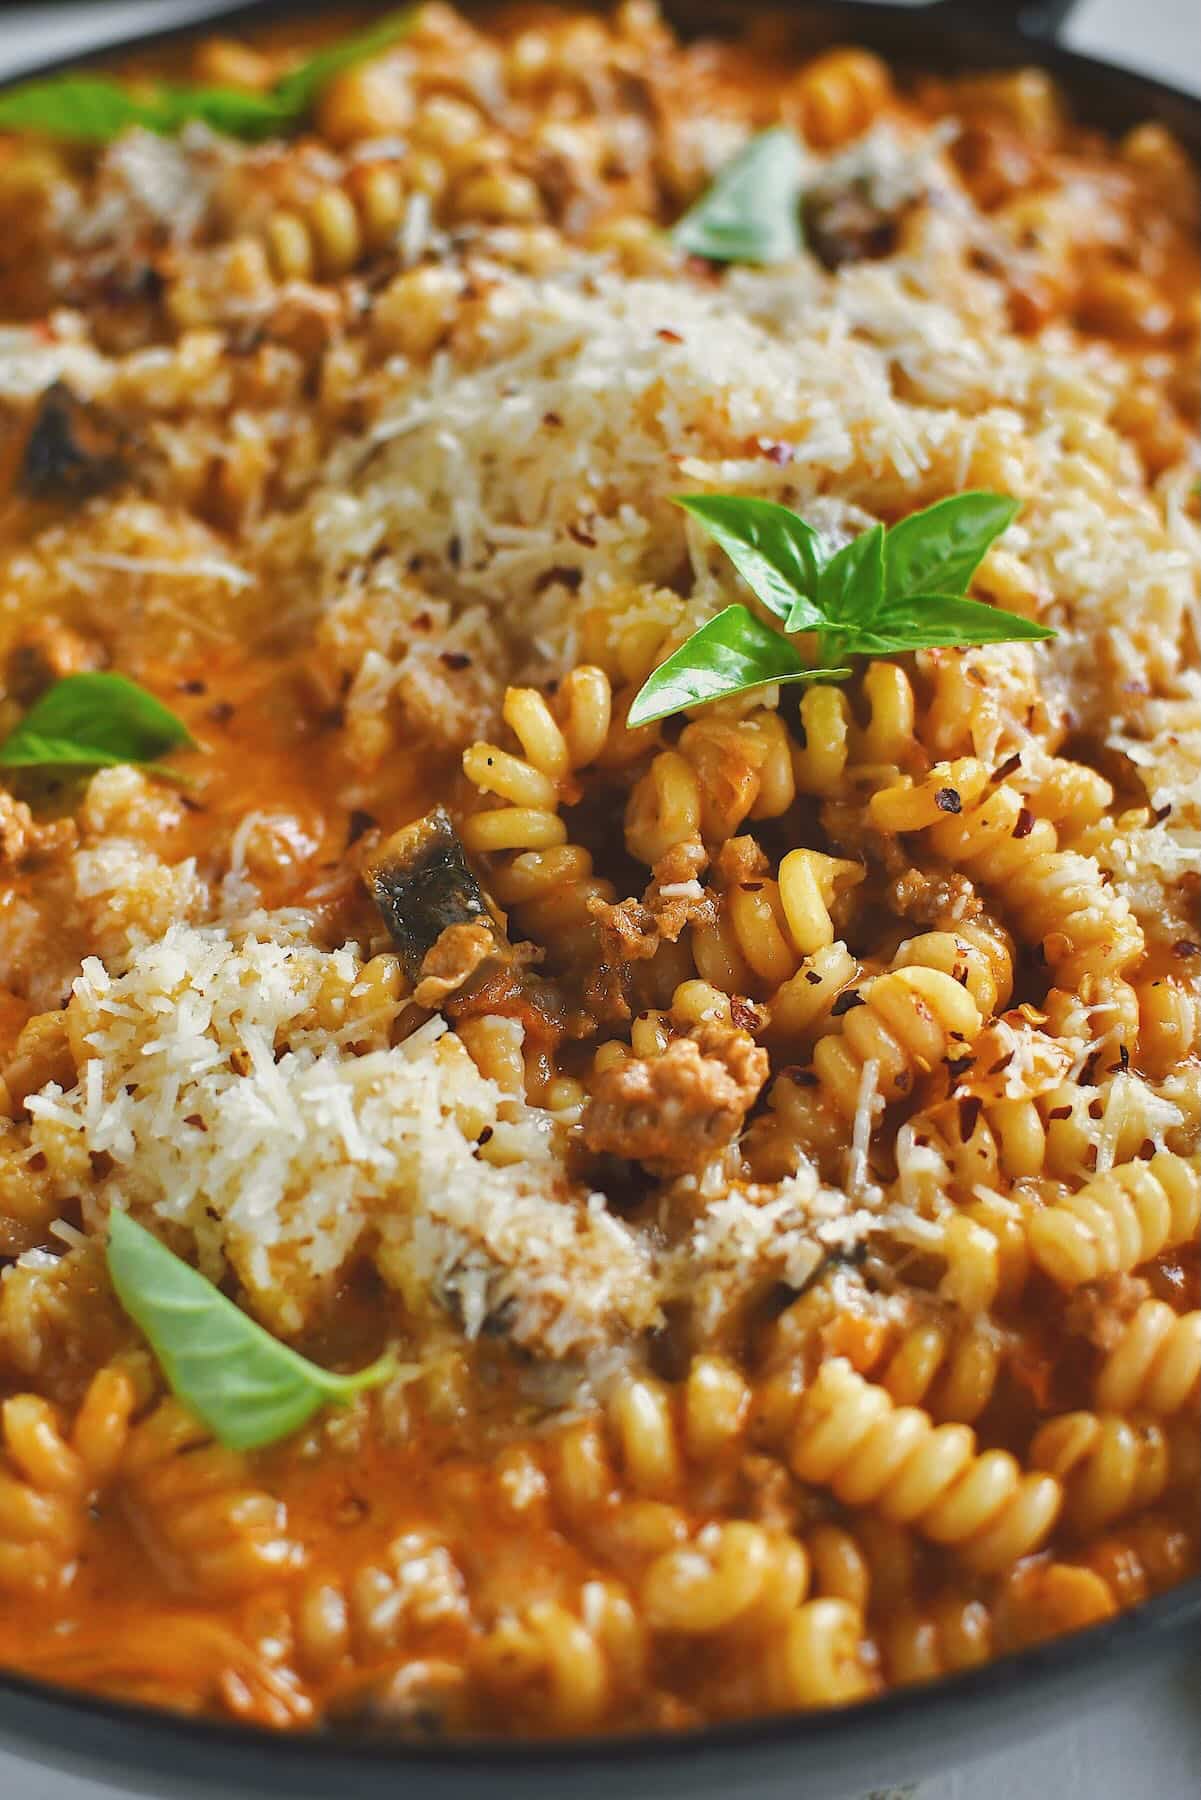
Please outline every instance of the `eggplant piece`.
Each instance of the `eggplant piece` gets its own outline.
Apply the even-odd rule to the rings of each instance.
[[[121,434],[99,410],[82,400],[61,380],[48,387],[39,399],[17,475],[17,488],[29,498],[37,501],[81,502],[117,484],[127,474],[120,453]]]
[[[457,940],[474,946],[474,965],[464,977],[487,963],[510,962],[513,954],[469,865],[463,847],[446,810],[441,806],[389,837],[364,873],[364,881],[399,951],[407,975],[415,984],[431,974],[425,963],[440,942],[445,950]]]
[[[848,263],[883,259],[895,251],[898,239],[898,216],[875,203],[866,183],[859,182],[837,192],[811,194],[806,201],[804,211],[806,241],[814,254],[827,270],[834,272]]]

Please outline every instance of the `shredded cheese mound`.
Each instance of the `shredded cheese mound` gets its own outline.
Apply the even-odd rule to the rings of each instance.
[[[107,1171],[88,1194],[93,1223],[114,1203],[154,1221],[214,1279],[231,1266],[265,1322],[288,1336],[299,1332],[358,1247],[370,1248],[380,1270],[415,1314],[449,1307],[469,1336],[499,1317],[517,1342],[537,1339],[551,1355],[587,1350],[623,1331],[645,1330],[659,1315],[651,1249],[605,1210],[601,1197],[571,1189],[551,1148],[551,1120],[522,1107],[522,1160],[493,1165],[479,1154],[480,1141],[503,1126],[501,1090],[480,1075],[457,1037],[435,1018],[399,1046],[356,1053],[328,1040],[320,1005],[330,986],[352,987],[360,964],[353,949],[324,952],[306,944],[178,925],[135,955],[126,974],[115,978],[89,958],[70,1004],[85,1057],[73,1090],[52,1084],[30,1099],[32,1155],[44,1155],[65,1198],[89,1169]]]

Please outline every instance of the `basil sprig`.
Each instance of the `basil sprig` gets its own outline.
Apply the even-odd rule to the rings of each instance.
[[[183,721],[137,683],[118,673],[83,672],[63,678],[46,690],[0,747],[0,766],[18,768],[61,766],[104,767],[127,763],[151,764],[166,751],[195,744]]]
[[[247,1450],[274,1443],[301,1427],[322,1405],[348,1403],[360,1392],[390,1380],[399,1370],[392,1352],[354,1374],[344,1376],[322,1369],[274,1338],[200,1274],[119,1209],[114,1209],[109,1224],[106,1265],[122,1307],[146,1337],[174,1394],[230,1449]]]
[[[68,141],[105,143],[135,125],[169,136],[191,120],[201,120],[219,133],[255,141],[279,134],[301,123],[329,81],[345,69],[386,49],[409,29],[413,11],[407,9],[312,56],[263,93],[229,87],[162,83],[132,89],[108,77],[80,73],[24,84],[0,96],[0,129],[32,131]]]
[[[676,245],[686,253],[715,262],[767,264],[786,260],[798,254],[804,244],[800,208],[804,163],[801,147],[791,130],[779,126],[757,135],[721,170],[712,185],[675,225],[672,235]]]
[[[798,515],[772,501],[732,495],[680,496],[677,502],[704,526],[766,609],[780,621],[785,633],[817,633],[819,662],[838,665],[855,654],[888,655],[923,648],[1054,638],[1054,630],[966,596],[965,590],[987,549],[1015,518],[1020,503],[1006,496],[975,490],[943,500],[887,529],[877,524],[827,558],[818,534]],[[690,706],[739,694],[765,682],[843,678],[849,668],[806,666],[789,638],[758,620],[746,607],[734,604],[691,636],[647,679],[630,709],[629,724],[636,727]]]
[[[841,678],[850,674],[850,668],[815,668],[805,664],[788,638],[765,624],[741,604],[732,604],[703,626],[659,666],[638,693],[627,717],[632,728],[687,708],[769,683]]]

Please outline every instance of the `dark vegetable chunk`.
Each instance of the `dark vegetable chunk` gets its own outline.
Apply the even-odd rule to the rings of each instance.
[[[124,478],[120,433],[97,409],[78,398],[65,383],[56,382],[41,395],[16,479],[19,490],[30,499],[79,502],[106,490]]]
[[[898,236],[898,219],[895,212],[881,207],[872,197],[866,184],[857,183],[835,192],[813,192],[806,200],[803,213],[809,245],[825,268],[833,272],[847,263],[885,258],[895,250]]]
[[[364,875],[366,885],[399,950],[409,979],[420,982],[426,960],[446,933],[462,938],[466,927],[474,941],[487,933],[493,958],[508,958],[509,948],[496,924],[447,811],[440,807],[399,831],[386,841]]]

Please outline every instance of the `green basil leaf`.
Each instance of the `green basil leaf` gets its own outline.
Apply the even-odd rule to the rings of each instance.
[[[0,95],[0,129],[37,131],[57,138],[86,142],[105,142],[130,125],[147,125],[149,108],[114,82],[101,77],[67,76],[58,79],[28,83]]]
[[[351,1376],[326,1371],[275,1339],[199,1273],[118,1208],[110,1216],[107,1250],[107,1268],[121,1305],[147,1339],[173,1392],[229,1449],[249,1450],[275,1442],[301,1427],[323,1404],[346,1404],[360,1392],[389,1380],[398,1370],[392,1353]]]
[[[845,624],[871,621],[882,600],[884,582],[885,529],[877,524],[842,547],[821,569],[817,593],[818,603],[824,629],[834,630]]]
[[[266,93],[227,87],[161,83],[147,88],[130,88],[112,78],[80,74],[27,83],[0,95],[0,130],[30,131],[69,141],[104,144],[134,125],[164,134],[174,133],[190,120],[200,120],[225,135],[254,140],[276,135],[304,119],[328,81],[348,67],[379,52],[404,34],[413,15],[407,11],[392,15],[370,29],[321,51],[287,74]]]
[[[33,131],[64,140],[104,144],[134,125],[166,135],[179,130],[189,119],[201,119],[219,132],[243,138],[265,137],[279,131],[290,121],[272,96],[229,88],[190,88],[162,85],[136,93],[105,77],[67,76],[58,79],[27,84],[0,96],[0,129]]]
[[[754,616],[747,607],[732,604],[697,631],[650,675],[633,702],[627,719],[632,728],[696,705],[729,697],[768,683],[841,678],[850,670],[810,668],[803,663],[790,641]]]
[[[0,765],[10,767],[70,765],[99,767],[127,763],[149,764],[166,751],[195,744],[183,722],[144,688],[121,674],[86,672],[64,677],[44,693],[0,747]]]
[[[922,648],[956,645],[963,646],[1016,641],[1040,641],[1056,638],[1056,630],[991,605],[955,595],[931,594],[914,596],[902,602],[889,603],[863,628],[852,626],[837,636],[839,654],[889,654]]]
[[[1008,496],[982,491],[970,491],[943,500],[899,522],[887,531],[884,562],[884,598],[891,602],[925,594],[963,594],[988,548],[1016,517],[1021,503]]]
[[[736,495],[677,496],[677,503],[697,519],[729,558],[758,599],[779,619],[799,618],[799,623],[789,624],[789,630],[818,629],[825,621],[816,603],[821,557],[820,541],[813,528],[788,508],[771,501]]]
[[[782,261],[797,255],[804,245],[800,206],[804,159],[799,141],[786,127],[775,127],[753,138],[720,172],[711,186],[673,228],[674,243],[685,252],[714,262],[765,264]]]
[[[404,36],[412,26],[415,8],[406,8],[388,15],[360,33],[354,34],[315,54],[279,80],[272,90],[272,97],[291,117],[300,118],[309,112],[325,86],[343,71],[384,51]]]

